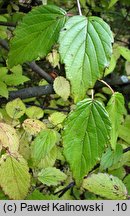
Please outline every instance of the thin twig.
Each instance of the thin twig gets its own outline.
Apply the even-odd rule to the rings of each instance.
[[[126,147],[128,148],[123,149],[123,153],[125,153],[129,151],[130,151],[130,147]]]
[[[81,15],[82,17],[81,5],[80,7],[80,2],[81,1],[77,0],[77,4],[80,17]]]
[[[42,108],[44,110],[53,110],[61,112],[70,112],[70,108],[68,107],[67,109],[63,109],[58,107],[54,108],[55,107],[48,107],[40,105],[35,104],[35,106]],[[33,106],[31,105],[33,104],[29,103],[25,105],[28,107]]]
[[[110,87],[110,85],[103,80],[98,80],[103,83],[111,90],[112,94],[114,94],[114,90]]]
[[[64,188],[54,193],[54,195],[59,194],[58,196],[59,198],[63,196],[64,194],[65,193],[70,189],[75,186],[75,182],[72,182]]]
[[[1,46],[8,51],[9,51],[9,47],[7,41],[2,39],[0,39],[0,46]]]
[[[115,41],[118,41],[127,45],[128,46],[129,46],[129,42],[124,41],[117,38],[115,38]]]
[[[5,26],[12,27],[16,27],[16,23],[8,22],[0,21],[0,26]]]
[[[38,86],[26,88],[16,91],[10,91],[9,94],[9,100],[11,100],[19,97],[19,98],[23,99],[35,97],[39,97],[43,95],[53,94],[54,92],[53,87],[50,83],[49,85],[42,86]]]
[[[47,107],[42,107],[43,110],[53,110],[61,112],[70,112],[70,109],[66,109],[68,110],[59,108]]]
[[[27,63],[31,69],[37,73],[44,78],[47,82],[51,84],[52,82],[53,84],[53,80],[54,81],[52,77],[41,68],[33,61],[34,62],[28,63]]]

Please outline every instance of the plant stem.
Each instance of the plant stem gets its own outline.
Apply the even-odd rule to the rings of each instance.
[[[1,46],[8,51],[9,51],[9,47],[7,41],[2,39],[0,39],[0,46]]]
[[[80,17],[81,16],[82,16],[81,8],[80,3],[80,2],[81,1],[77,0],[77,4]]]
[[[110,87],[110,85],[103,80],[98,80],[103,83],[111,90],[112,94],[114,94],[114,90]]]
[[[93,101],[94,99],[94,89],[91,89],[92,97],[91,95]]]
[[[39,97],[44,95],[53,94],[54,92],[53,87],[50,83],[49,85],[41,86],[36,86],[27,88],[21,89],[17,91],[10,91],[9,94],[9,100],[11,100],[20,97],[18,98],[24,99],[34,97]]]
[[[70,108],[68,106],[67,109],[63,109],[58,107],[55,108],[51,107],[47,107],[40,105],[35,104],[35,106],[42,108],[44,110],[53,110],[61,112],[70,112]],[[25,105],[27,106],[25,107],[29,107],[33,105],[30,103],[29,105],[29,103]]]
[[[8,22],[0,21],[0,26],[5,26],[12,27],[16,27],[16,23]]]
[[[66,192],[71,188],[75,186],[75,182],[72,182],[64,188],[54,193],[54,195],[58,194],[60,195],[58,196],[59,198],[63,196],[65,192]],[[59,194],[59,193],[60,193],[61,194]]]
[[[26,64],[29,65],[30,68],[41,76],[49,83],[53,83],[53,78],[46,72],[41,68],[33,61],[34,62],[28,63]]]
[[[128,148],[123,149],[123,153],[125,153],[129,151],[130,151],[130,147],[126,147]]]

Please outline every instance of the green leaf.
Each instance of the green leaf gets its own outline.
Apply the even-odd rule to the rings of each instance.
[[[120,126],[119,131],[119,137],[127,143],[130,144],[130,132],[129,134],[130,126],[130,115],[127,115],[123,124]]]
[[[12,86],[23,84],[23,83],[28,81],[30,79],[28,77],[21,75],[12,74],[10,75],[5,75],[3,78],[3,82],[4,80],[7,85]]]
[[[7,124],[12,125],[12,127],[18,126],[20,123],[19,119],[14,119],[10,118],[5,109],[6,108],[1,109],[3,108],[0,108],[0,112],[1,112],[4,120]]]
[[[22,75],[22,66],[20,65],[16,65],[18,66],[15,66],[9,70],[12,72],[14,73],[12,74],[15,74],[19,76],[20,75]]]
[[[3,97],[8,98],[8,91],[7,87],[5,83],[0,81],[0,95]]]
[[[126,61],[125,63],[125,67],[126,75],[129,76],[130,76],[130,62]]]
[[[35,190],[25,198],[27,199],[25,200],[44,200],[45,198],[43,194],[37,190]]]
[[[114,68],[115,69],[117,61],[116,60],[114,56],[115,55],[112,55],[109,67],[107,68],[106,68],[105,72],[105,76],[106,76],[112,72],[113,72]]]
[[[59,98],[59,99],[55,101],[56,105],[64,107],[62,106],[65,106],[66,107],[70,105],[71,104],[68,100],[66,101],[65,101],[61,98]]]
[[[24,159],[29,160],[31,155],[31,152],[30,141],[32,138],[32,136],[27,133],[24,133],[26,132],[22,129],[20,130],[18,136],[19,134],[19,151],[20,155],[22,155]]]
[[[48,54],[46,58],[50,63],[53,67],[54,68],[58,66],[60,69],[59,60],[60,60],[59,53],[58,54],[57,50],[53,49],[51,53]]]
[[[102,101],[106,101],[108,99],[104,96],[105,95],[101,93],[96,93],[94,96],[96,100],[96,98],[100,98]]]
[[[67,21],[63,29],[61,30],[59,40],[60,46],[59,50],[61,57],[62,61],[65,65],[67,79],[70,81],[72,89],[72,93],[74,97],[75,101],[83,99],[88,88],[92,88],[97,80],[103,76],[104,68],[108,67],[112,52],[112,48],[111,44],[113,41],[113,37],[109,27],[101,18],[92,16],[87,18],[83,16],[74,16]]]
[[[2,190],[0,190],[0,200],[8,200],[10,199],[6,196]]]
[[[32,106],[26,109],[26,115],[30,118],[34,119],[38,119],[42,118],[44,114],[43,110],[39,107],[33,106]]]
[[[83,184],[83,188],[89,190],[89,191],[101,196],[102,197],[104,197],[108,199],[115,200],[123,200],[127,198],[127,191],[125,186],[121,180],[116,177],[109,175],[105,173],[99,173],[97,174],[93,174],[89,176],[85,179],[84,178]]]
[[[54,82],[53,86],[56,93],[63,98],[63,99],[65,102],[68,98],[70,94],[70,85],[68,81],[63,77],[62,76],[58,76],[54,81]]]
[[[36,136],[41,130],[46,129],[46,124],[45,124],[39,120],[35,119],[26,119],[23,123],[22,125],[25,131],[31,135],[32,135]]]
[[[123,180],[126,175],[126,172],[124,168],[123,167],[119,167],[121,168],[110,170],[108,170],[108,174],[110,174],[117,177],[122,180],[122,178]]]
[[[64,121],[67,116],[63,113],[59,112],[55,112],[53,113],[49,116],[49,120],[52,124],[56,126],[60,124]]]
[[[108,115],[106,111],[100,102],[89,99],[85,99],[77,104],[77,106],[75,110],[69,114],[68,118],[65,122],[63,136],[64,153],[66,158],[70,165],[72,172],[77,184],[79,185],[84,176],[92,169],[99,159],[104,150],[109,138],[111,126]],[[78,170],[77,168],[78,165]]]
[[[124,121],[123,125],[128,128],[130,127],[130,115],[126,115],[125,121]]]
[[[35,189],[33,192],[26,197],[26,200],[58,200],[59,199],[58,196],[55,196],[51,194],[50,195],[46,194],[44,194]]]
[[[122,125],[121,125],[119,129],[119,137],[123,140],[129,144],[130,144],[130,127],[129,127]]]
[[[112,124],[111,137],[110,144],[111,142],[111,147],[115,150],[117,142],[117,138],[119,133],[119,128],[121,124],[122,119],[124,112],[124,98],[122,94],[117,92],[115,92],[111,97],[111,98],[108,103],[106,109],[108,111],[110,119]]]
[[[117,2],[118,1],[120,0],[110,0],[109,6],[108,7],[109,9],[114,6]]]
[[[5,123],[0,123],[0,146],[5,148],[9,148],[7,149],[12,153],[17,152],[19,147],[19,141],[18,137],[14,128],[9,125]]]
[[[124,154],[121,155],[123,156],[121,156],[119,161],[110,168],[110,170],[118,169],[119,168],[125,165],[130,166],[130,152],[129,151]]]
[[[0,26],[0,38],[4,39],[7,38],[7,27],[5,26]],[[6,17],[5,18],[3,14],[3,17],[1,14],[0,17],[0,21],[7,22],[7,18]]]
[[[24,104],[20,98],[18,98],[14,100],[7,103],[6,106],[6,111],[9,116],[14,119],[17,119],[21,117],[25,112],[26,108]]]
[[[115,43],[113,46],[113,55],[112,53],[110,64],[108,68],[106,68],[104,76],[106,76],[112,72],[113,72],[114,68],[115,69],[117,62],[118,58],[119,60],[120,54],[118,47],[120,46]]]
[[[11,41],[9,56],[8,62],[10,67],[14,66],[15,65],[20,64],[26,61],[31,61],[37,58],[38,57],[43,57],[47,55],[51,49],[54,44],[56,43],[59,36],[59,32],[62,27],[63,27],[66,20],[66,13],[64,10],[57,7],[53,5],[53,7],[50,5],[45,5],[47,6],[42,6],[34,8],[31,12],[24,16],[23,20],[22,21],[18,26],[14,32],[14,37]]]
[[[103,87],[102,90],[103,93],[110,95],[112,95],[112,91],[107,87]]]
[[[126,60],[130,62],[130,50],[128,48],[121,46],[118,47],[118,48],[120,52],[120,53]]]
[[[4,81],[2,79],[8,72],[8,71],[7,67],[0,67],[0,80]]]
[[[0,174],[1,172],[0,179],[0,185],[5,194],[7,194],[10,198],[11,199],[24,199],[28,192],[29,186],[30,188],[30,180],[29,169],[25,160],[19,155],[15,155],[15,157],[12,156],[14,155],[10,155],[6,154],[7,155],[3,155],[0,161]]]
[[[127,189],[129,194],[130,194],[130,174],[126,176],[124,180],[124,183]]]
[[[100,164],[100,170],[104,170],[110,167],[115,164],[119,161],[121,157],[123,152],[122,147],[121,145],[117,145],[116,148],[115,152],[114,150],[113,152],[109,147],[107,150],[102,156]]]
[[[25,76],[22,75],[22,67],[20,65],[16,65],[18,66],[15,66],[9,70],[14,74],[7,74],[8,70],[8,68],[6,67],[0,67],[0,81],[2,81],[6,83],[7,85],[12,86],[22,84],[27,81],[29,80],[29,78]]]
[[[47,168],[41,170],[41,171],[38,175],[38,180],[42,182],[42,183],[47,185],[48,186],[57,185],[61,182],[65,180],[67,177],[65,174],[58,169],[57,169],[54,167],[49,167]]]
[[[57,147],[55,146],[48,152],[50,153],[47,153],[45,157],[41,159],[40,163],[35,167],[38,167],[40,169],[47,168],[48,167],[52,167],[54,165],[57,158]]]
[[[32,158],[35,164],[38,164],[41,160],[42,159],[47,155],[48,155],[48,154],[55,145],[57,141],[57,134],[54,130],[44,129],[46,130],[42,130],[37,136],[32,144],[32,150],[31,155],[32,153]]]

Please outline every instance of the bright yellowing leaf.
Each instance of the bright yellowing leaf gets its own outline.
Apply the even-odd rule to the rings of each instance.
[[[11,153],[16,152],[18,151],[19,145],[19,140],[17,134],[16,135],[16,130],[11,126],[5,123],[0,123],[0,146],[4,148],[7,148]]]
[[[46,124],[45,124],[39,120],[35,119],[26,119],[23,123],[22,125],[25,131],[31,135],[37,135],[41,130],[46,129]]]
[[[63,98],[63,99],[65,102],[68,98],[70,94],[70,85],[68,81],[63,77],[62,76],[58,76],[54,81],[54,85],[53,86],[56,93]]]
[[[26,162],[23,158],[23,157],[17,154],[13,156],[14,155],[10,155],[6,154],[7,155],[3,155],[0,161],[0,185],[5,194],[7,194],[10,198],[11,199],[16,199],[14,200],[21,199],[19,200],[24,199],[28,192],[30,185],[30,178],[29,169]]]
[[[38,119],[42,118],[44,114],[43,110],[39,107],[34,106],[30,106],[30,107],[26,109],[26,115],[30,118],[34,119]]]
[[[25,113],[26,107],[25,105],[20,98],[18,98],[14,100],[7,103],[6,106],[6,111],[9,116],[14,119],[18,119],[19,118]]]
[[[89,176],[85,179],[83,181],[83,188],[84,188],[96,194],[102,196],[100,197],[104,197],[108,199],[117,200],[123,200],[127,198],[127,191],[125,186],[122,181],[118,178],[111,175],[109,175],[105,173],[99,173],[97,174],[93,174]]]

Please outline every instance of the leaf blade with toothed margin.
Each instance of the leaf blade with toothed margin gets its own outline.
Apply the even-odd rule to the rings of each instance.
[[[45,129],[41,131],[37,136],[32,144],[31,152],[32,158],[33,161],[36,166],[39,164],[42,159],[46,159],[44,158],[49,154],[51,150],[55,145],[58,140],[58,137],[56,131],[48,129]]]
[[[58,185],[59,183],[63,181],[67,178],[66,174],[62,172],[58,169],[57,169],[54,167],[48,167],[44,169],[43,169],[39,172],[38,177],[39,181],[48,186],[54,185]]]
[[[62,76],[58,76],[54,81],[54,82],[53,86],[56,93],[63,98],[63,99],[65,102],[68,98],[70,94],[70,85],[68,81],[63,77]]]
[[[110,140],[111,146],[114,150],[116,149],[118,134],[119,134],[119,130],[123,116],[125,108],[124,105],[124,98],[122,94],[118,92],[115,92],[111,97],[111,98],[108,103],[106,109],[109,114],[112,125],[111,135],[111,139]]]
[[[0,122],[0,148],[5,148],[5,149],[7,148],[11,153],[18,152],[19,145],[19,141],[18,137],[16,133],[16,131],[12,126],[2,122]]]
[[[93,87],[97,79],[101,78],[105,69],[109,64],[112,52],[112,48],[111,43],[112,45],[113,39],[112,34],[109,27],[101,18],[92,16],[87,18],[83,16],[74,16],[67,21],[64,27],[60,32],[59,43],[60,45],[59,49],[62,61],[65,65],[67,79],[70,81],[72,88],[72,93],[76,102],[83,99],[88,88]]]
[[[107,173],[100,173],[96,174],[93,174],[89,176],[85,179],[83,181],[83,188],[84,188],[96,194],[101,196],[102,197],[106,197],[107,199],[118,200],[123,200],[127,198],[127,191],[125,186],[122,181],[118,178],[114,176],[106,174]]]
[[[26,160],[20,155],[18,154],[13,155],[5,154],[4,156],[3,154],[0,160],[0,174],[1,172],[0,179],[0,185],[5,194],[7,194],[10,198],[11,199],[24,199],[28,192],[30,185],[30,179],[29,168],[28,168]]]
[[[82,180],[85,175],[87,175],[90,170],[94,167],[101,156],[105,148],[105,146],[108,141],[110,133],[111,125],[108,114],[100,102],[89,99],[85,99],[77,104],[77,106],[75,110],[69,114],[68,118],[65,121],[63,134],[62,139],[63,137],[64,154],[69,164],[73,174],[73,176],[78,186],[79,185],[80,185]],[[76,165],[74,164],[78,164],[78,170]]]
[[[62,28],[66,20],[66,12],[62,9],[56,6],[46,5],[47,6],[42,6],[34,8],[33,10],[26,15],[24,17],[21,23],[17,26],[15,31],[14,32],[14,37],[11,41],[10,45],[10,49],[8,62],[10,67],[14,66],[15,65],[20,64],[26,61],[31,61],[37,58],[38,57],[43,57],[48,54],[52,47],[57,41],[59,34],[60,29]]]

